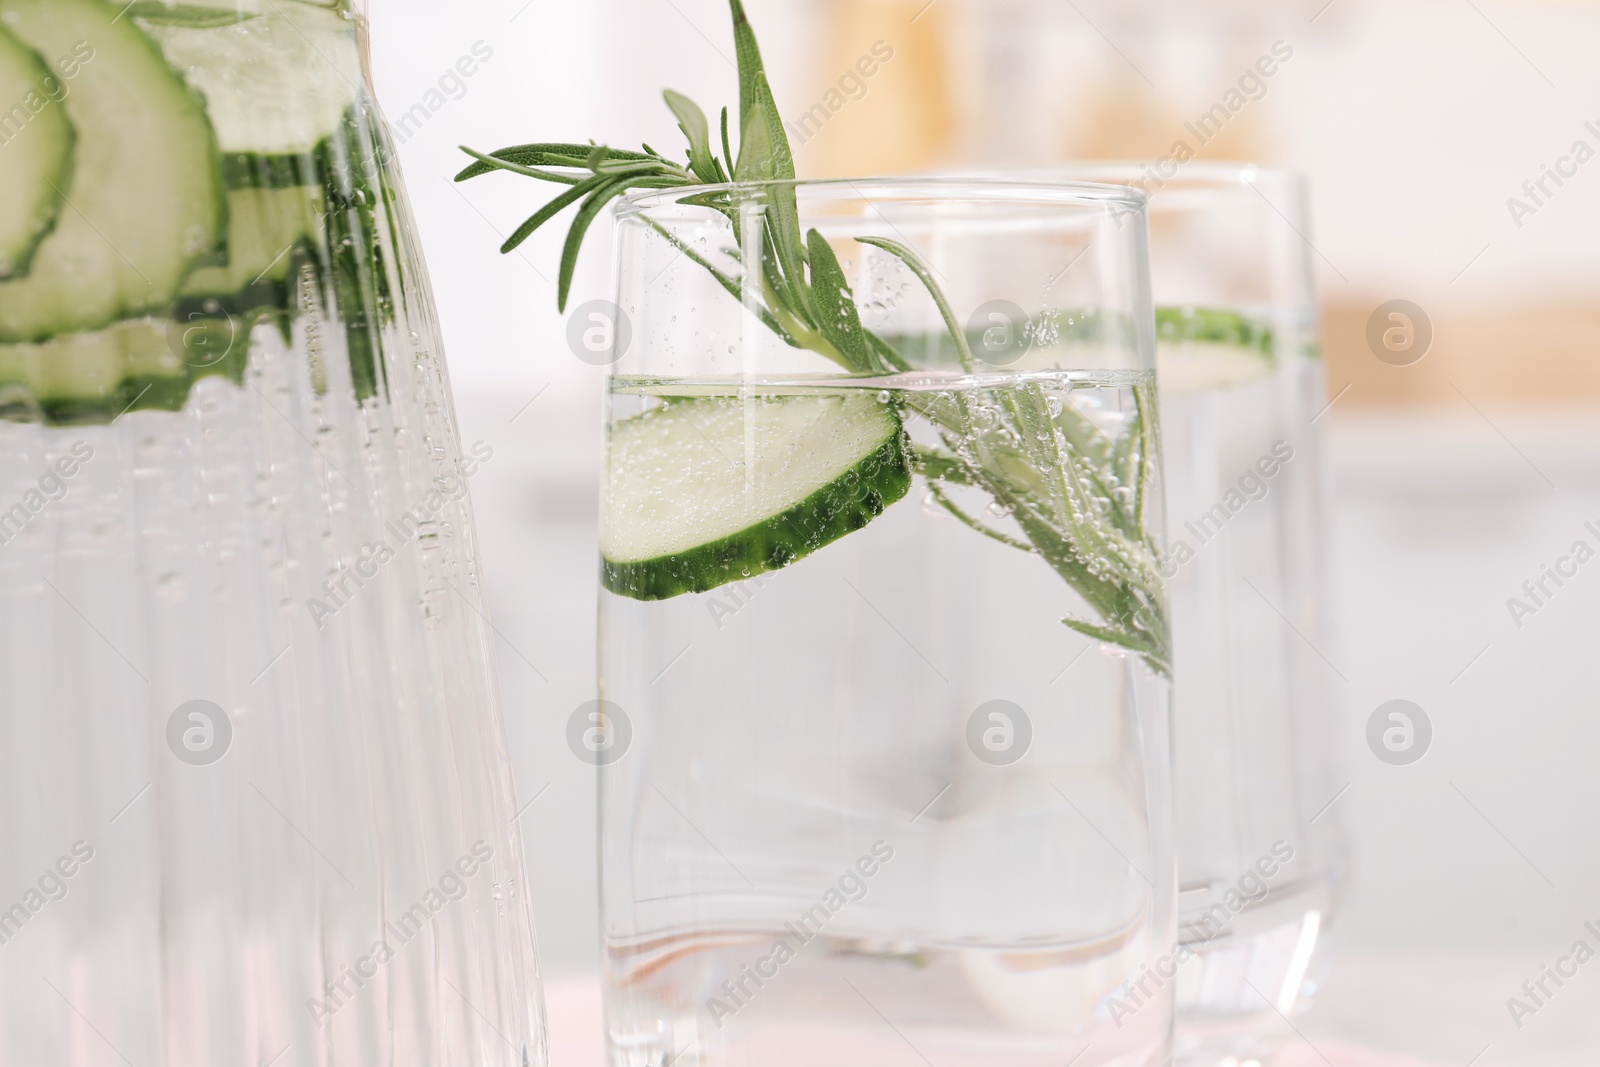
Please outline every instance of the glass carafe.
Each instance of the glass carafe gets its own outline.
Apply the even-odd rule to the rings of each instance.
[[[364,22],[345,5],[273,0],[107,3],[102,0],[0,1],[0,90],[23,102],[0,147],[0,331],[0,1059],[8,1064],[542,1065],[546,1060],[538,967],[467,484],[494,449],[461,443],[414,227],[362,62]]]

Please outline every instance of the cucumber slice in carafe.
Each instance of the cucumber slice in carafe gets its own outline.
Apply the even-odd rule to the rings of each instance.
[[[911,482],[910,447],[895,409],[864,389],[831,393],[771,396],[670,398],[660,406],[612,425],[608,442],[600,537],[604,585],[614,593],[648,601],[703,591],[762,572],[779,569],[860,528],[908,492]]]
[[[0,24],[0,280],[27,273],[33,253],[57,222],[72,169],[74,132],[62,102],[71,84]],[[65,70],[77,71],[77,58],[69,55],[61,60]]]
[[[66,335],[38,344],[0,345],[0,420],[42,422],[55,425],[104,424],[128,410],[178,410],[183,406],[194,383],[205,376],[225,376],[236,382],[242,380],[249,338],[232,334],[231,323],[197,319],[188,323],[157,319],[125,320],[99,331]]]
[[[0,25],[23,50],[10,66],[34,78],[26,56],[72,55],[77,61],[63,100],[49,105],[62,121],[72,166],[49,154],[42,139],[29,152],[26,175],[0,168],[0,191],[28,193],[0,207],[0,254],[31,252],[26,273],[0,274],[0,418],[93,423],[127,410],[179,407],[194,380],[213,373],[240,380],[255,327],[269,320],[288,338],[295,318],[310,313],[338,320],[357,397],[364,400],[383,391],[382,332],[393,323],[400,266],[390,237],[392,196],[384,171],[390,151],[364,89],[355,24],[342,3],[258,0],[0,0]],[[51,174],[61,177],[53,227],[42,225]],[[16,234],[39,227],[49,229],[30,249]],[[7,60],[0,50],[0,90]]]
[[[257,291],[282,285],[295,261],[295,249],[315,243],[322,228],[323,192],[319,187],[293,186],[278,188],[242,188],[228,191],[229,217],[227,261],[224,265],[203,267],[193,272],[184,283],[182,294],[185,300],[215,298],[232,312],[244,312],[260,307],[281,306],[280,298],[261,294]]]
[[[172,66],[184,72],[189,81],[206,99],[209,115],[223,153],[275,157],[307,154],[332,134],[360,95],[363,78],[353,25],[336,12],[296,3],[271,3],[231,23],[222,25],[184,24],[179,20],[133,16],[157,44]]]
[[[123,318],[167,310],[191,269],[204,258],[217,255],[227,219],[217,149],[203,101],[172,68],[147,36],[104,0],[0,0],[0,25],[42,57],[85,55],[61,106],[76,132],[76,158],[58,222],[34,251],[27,275],[0,282],[0,342],[35,342],[71,332],[97,329]]]

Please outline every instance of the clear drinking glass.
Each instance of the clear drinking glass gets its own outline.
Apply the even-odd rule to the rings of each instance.
[[[589,719],[599,773],[606,1021],[611,1064],[839,1064],[1152,1065],[1169,1063],[1174,946],[1165,600],[1157,557],[1162,521],[1143,196],[1129,190],[980,181],[886,180],[746,185],[634,195],[619,208],[618,287],[601,526],[600,703]],[[803,246],[809,298],[790,287]]]
[[[8,205],[34,204],[35,221],[12,231],[0,297],[0,1056],[4,1064],[506,1065],[546,1062],[538,969],[467,485],[493,448],[461,445],[414,228],[362,65],[362,20],[344,7],[279,0],[126,5],[95,0],[0,1],[0,72],[42,94],[0,149],[0,188]]]
[[[1327,937],[1345,889],[1347,861],[1339,811],[1344,676],[1339,672],[1325,507],[1320,418],[1326,409],[1304,182],[1294,174],[1249,165],[1187,164],[1166,176],[1152,164],[1087,165],[1051,170],[1064,180],[1122,182],[1147,192],[1171,539],[1163,566],[1171,587],[1175,649],[1175,758],[1180,940],[1195,957],[1179,971],[1178,1058],[1193,1063],[1239,1062],[1268,1056],[1284,1032],[1279,1017],[1307,1008],[1328,966]]]

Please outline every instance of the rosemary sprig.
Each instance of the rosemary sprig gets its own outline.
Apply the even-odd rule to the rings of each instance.
[[[964,524],[1006,545],[1040,555],[1099,617],[1094,620],[1066,617],[1062,622],[1087,637],[1140,654],[1157,673],[1171,674],[1163,580],[1157,568],[1158,548],[1146,527],[1146,510],[1155,469],[1154,408],[1148,384],[1135,387],[1135,411],[1116,440],[1071,404],[1049,394],[1043,382],[1020,381],[995,390],[900,391],[898,403],[933,426],[943,447],[915,445],[917,468],[929,485],[930,499]],[[475,161],[456,176],[459,182],[498,170],[569,187],[522,223],[501,248],[508,253],[567,207],[579,205],[562,250],[557,304],[564,311],[584,234],[607,203],[629,191],[749,183],[749,190],[709,190],[696,201],[726,216],[742,248],[743,204],[760,203],[761,262],[741,264],[745,276],[759,279],[758,316],[785,343],[821,354],[856,375],[893,375],[912,366],[890,342],[865,328],[838,257],[819,230],[801,231],[796,189],[793,157],[753,32],[740,0],[730,0],[740,83],[738,156],[730,148],[728,109],[721,110],[719,159],[706,115],[690,98],[668,89],[663,96],[687,141],[685,162],[673,162],[645,144],[637,153],[597,144],[541,143],[516,146],[485,154],[463,148]],[[966,335],[928,265],[909,245],[883,238],[856,239],[897,259],[919,280],[936,304],[965,373],[977,373]],[[1024,538],[1009,535],[974,516],[955,499],[951,487],[982,492],[992,500],[991,510],[1012,518]],[[721,271],[667,229],[647,220],[659,235],[712,275],[735,299],[744,300],[745,281]]]

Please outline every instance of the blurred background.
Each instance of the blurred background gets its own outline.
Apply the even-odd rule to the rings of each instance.
[[[1183,147],[1201,160],[1254,160],[1305,171],[1312,186],[1311,245],[1321,284],[1333,523],[1341,598],[1350,787],[1336,801],[1355,841],[1355,888],[1335,931],[1340,956],[1312,1015],[1292,1024],[1286,1063],[1367,1063],[1359,1049],[1442,1066],[1600,1064],[1600,961],[1584,966],[1532,1014],[1515,1019],[1507,1002],[1582,939],[1599,949],[1600,861],[1600,562],[1582,567],[1533,615],[1514,620],[1506,602],[1580,539],[1600,548],[1600,29],[1600,2],[1575,0],[747,0],[783,111],[811,119],[793,138],[802,176],[869,174],[986,164],[1165,157]],[[598,969],[593,777],[562,740],[567,716],[594,693],[594,572],[602,371],[572,357],[553,286],[564,227],[556,224],[504,258],[497,245],[549,192],[510,175],[453,185],[463,143],[484,150],[532,140],[588,140],[676,149],[680,138],[658,92],[673,86],[713,109],[738,93],[723,0],[476,0],[462,5],[375,0],[371,59],[380,99],[394,129],[439,303],[465,439],[495,448],[474,487],[544,962],[549,975],[556,1056],[597,1038],[586,976]],[[1379,704],[1398,697],[1419,703],[1434,723],[1432,750],[1417,764],[1389,767],[1365,749],[1365,721]],[[1405,368],[1381,363],[1365,341],[1373,309],[1395,298],[1419,304],[1434,328],[1427,357]],[[608,294],[608,239],[598,226],[580,259],[571,305]],[[846,75],[878,45],[893,52],[869,80]],[[1220,101],[1230,112],[1220,131],[1194,124]],[[1247,70],[1271,54],[1276,73],[1240,85]]]

